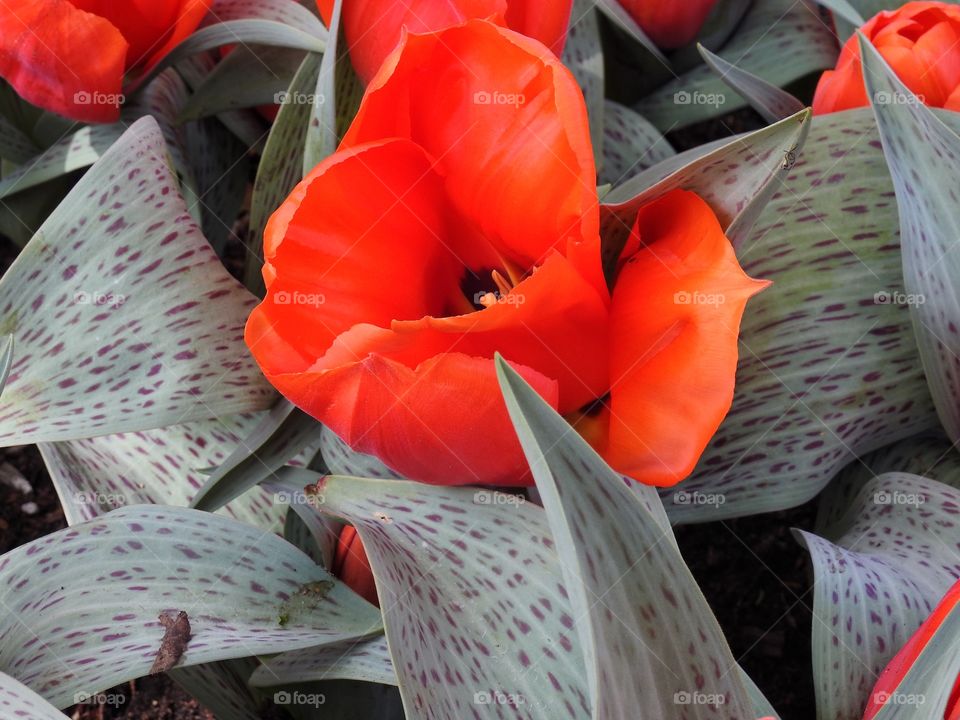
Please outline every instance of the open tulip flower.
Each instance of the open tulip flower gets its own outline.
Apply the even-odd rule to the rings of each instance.
[[[118,120],[124,76],[131,71],[145,71],[157,63],[175,46],[195,30],[213,3],[208,0],[4,0],[0,5],[0,74],[29,102],[72,119],[88,122],[112,122]]]
[[[435,0],[344,0],[342,14],[345,35],[354,67],[365,83],[370,81],[384,60],[399,43],[403,30],[416,33],[430,32],[461,24],[468,19],[486,19],[541,41],[559,55],[563,48],[572,7],[572,0],[446,0],[442,3]],[[317,0],[320,11],[329,26],[333,14],[334,0]]]
[[[859,29],[870,41],[907,87],[926,105],[960,111],[960,7],[942,2],[910,2],[895,10],[880,12]],[[817,87],[813,103],[814,113],[823,114],[869,105],[864,82],[858,39],[855,34],[845,44],[835,70],[824,72]]]
[[[874,688],[862,720],[872,720],[889,704],[896,704],[898,687],[931,640],[940,629],[949,614],[956,611],[960,598],[960,580],[949,591],[927,619],[882,672]],[[958,673],[944,715],[925,715],[931,720],[960,720],[960,673]]]
[[[315,168],[272,217],[264,236],[266,298],[249,317],[246,341],[269,380],[289,399],[332,429],[356,450],[372,454],[406,477],[437,484],[529,485],[531,478],[496,382],[494,356],[499,353],[617,469],[647,484],[670,485],[687,476],[732,400],[739,322],[747,299],[765,285],[744,275],[712,210],[695,194],[677,190],[642,209],[609,287],[601,263],[596,175],[583,96],[571,75],[544,44],[488,22],[476,20],[435,33],[409,34],[373,79],[339,151]]]

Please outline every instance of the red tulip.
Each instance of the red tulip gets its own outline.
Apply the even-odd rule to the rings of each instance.
[[[887,666],[881,674],[871,693],[863,720],[872,720],[891,698],[895,698],[899,685],[937,632],[949,614],[956,611],[960,598],[960,580],[947,593],[933,612]],[[960,720],[960,674],[958,674],[942,720]]]
[[[347,525],[341,531],[335,552],[331,570],[332,574],[369,602],[379,607],[379,602],[375,583],[367,555],[359,535],[354,527]]]
[[[960,7],[942,2],[910,2],[895,10],[880,12],[859,29],[873,45],[907,87],[929,106],[960,110]],[[815,93],[812,110],[816,114],[824,114],[869,105],[863,78],[859,45],[855,34],[844,45],[835,70],[823,72]]]
[[[583,98],[570,72],[542,44],[483,20],[434,33],[409,36],[375,76],[339,151],[315,168],[273,216],[264,235],[266,298],[247,321],[246,340],[266,376],[287,397],[328,426],[356,450],[376,455],[404,476],[435,484],[529,485],[526,463],[499,391],[493,357],[499,351],[547,402],[564,414],[616,468],[648,484],[668,485],[687,475],[732,402],[739,321],[747,299],[764,285],[745,277],[713,212],[696,194],[678,190],[641,210],[610,293],[602,272],[594,160]]]
[[[211,0],[14,0],[3,0],[0,4],[0,73],[28,102],[76,120],[94,122],[111,122],[118,118],[124,74],[131,70],[147,70],[196,29],[212,4]]]
[[[384,60],[400,41],[403,28],[414,33],[432,32],[460,24],[470,19],[487,19],[539,40],[550,47],[559,55],[565,42],[573,0],[344,0],[342,13],[345,35],[355,69],[366,84],[370,81]],[[317,0],[320,11],[329,26],[332,15],[334,0]]]
[[[687,45],[695,40],[717,0],[686,0],[682,2],[675,0],[620,0],[620,3],[656,45],[664,49],[674,49]]]

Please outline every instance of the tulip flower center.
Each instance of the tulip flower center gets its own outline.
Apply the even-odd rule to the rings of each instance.
[[[482,310],[491,307],[504,300],[514,288],[514,280],[504,271],[494,268],[484,268],[476,271],[467,268],[460,282],[460,289],[469,308],[469,312]],[[465,305],[462,309],[466,309]]]

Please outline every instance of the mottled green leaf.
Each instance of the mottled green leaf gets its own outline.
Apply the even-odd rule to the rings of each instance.
[[[773,123],[802,111],[805,105],[787,92],[746,71],[710,52],[707,48],[700,45],[698,48],[706,63],[725,83],[745,100],[768,122]]]
[[[832,31],[812,5],[797,0],[764,0],[754,2],[733,37],[720,49],[704,43],[723,59],[777,87],[781,87],[815,72],[834,67],[838,54],[838,47]],[[663,132],[726,114],[745,106],[746,102],[708,67],[701,64],[664,85],[641,101],[636,109]]]
[[[192,634],[177,665],[182,667],[257,654],[275,653],[378,632],[379,613],[278,536],[229,519],[185,509],[138,506],[117,510],[99,519],[62,530],[18,548],[0,558],[0,601],[7,610],[0,622],[0,669],[49,699],[57,707],[69,706],[77,692],[96,693],[149,672],[165,632],[158,616],[187,612]]]
[[[500,358],[496,369],[508,408],[539,490],[557,547],[586,659],[587,675],[595,720],[635,717],[699,719],[708,718],[749,719],[754,706],[740,677],[738,665],[707,603],[685,563],[669,527],[647,507],[658,503],[653,487],[633,486],[608,467],[590,446]]]
[[[4,717],[13,720],[20,718],[24,720],[67,720],[67,716],[29,688],[4,673],[0,673],[0,712]]]
[[[811,554],[814,570],[813,658],[819,720],[858,720],[880,672],[927,617],[960,574],[960,490],[917,476],[890,472],[865,484],[840,522],[844,533],[833,542],[803,531],[799,536]]]
[[[0,443],[10,444],[73,439],[152,428],[265,408],[276,396],[246,351],[242,336],[246,317],[255,301],[224,269],[186,210],[167,162],[166,149],[156,122],[148,117],[136,123],[78,183],[0,280],[0,330],[17,338],[18,350],[0,404]]]
[[[201,664],[185,668],[175,668],[167,672],[170,677],[200,703],[214,714],[215,720],[259,720],[263,717],[258,710],[258,701],[251,692],[247,680],[258,666],[256,658],[239,658],[237,659]]]
[[[896,194],[900,217],[904,283],[908,295],[916,298],[909,305],[922,362],[935,406],[948,436],[955,442],[960,441],[960,299],[956,284],[960,276],[960,228],[960,138],[917,99],[896,76],[873,46],[861,36],[860,43],[866,87],[872,102]]]
[[[379,636],[368,640],[342,642],[287,652],[266,660],[250,677],[250,684],[255,687],[271,687],[306,682],[347,679],[391,685],[397,685],[398,681],[392,663],[385,636]]]
[[[591,138],[598,167],[598,171],[602,172],[604,161],[604,145],[605,109],[604,58],[600,35],[599,20],[594,0],[575,0],[572,7],[570,20],[562,57],[563,63],[570,69],[582,90],[588,111]]]
[[[616,187],[643,171],[674,155],[675,151],[670,144],[651,123],[629,108],[607,99],[603,104],[604,110],[603,133],[603,161],[600,172],[600,182]]]

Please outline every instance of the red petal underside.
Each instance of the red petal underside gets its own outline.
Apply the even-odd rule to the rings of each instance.
[[[712,209],[696,194],[678,189],[641,209],[635,226],[633,244],[640,248],[625,262],[616,280],[611,304],[611,385],[609,434],[602,452],[614,468],[646,484],[668,486],[687,476],[730,407],[733,395],[740,321],[748,298],[766,286],[749,278],[742,271]]]
[[[24,99],[40,107],[79,121],[90,122],[113,122],[119,117],[119,105],[106,100],[120,97],[128,45],[116,27],[106,20],[80,10],[66,0],[4,0],[0,5],[0,75],[8,81]]]

